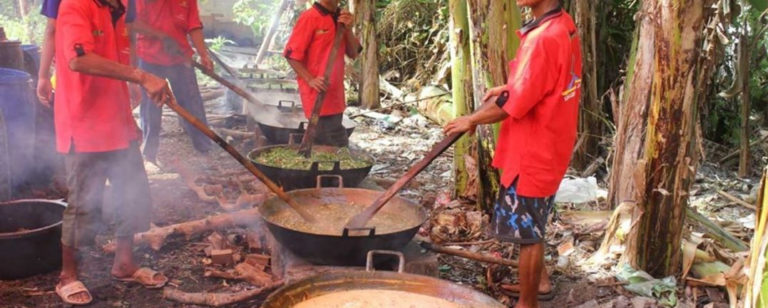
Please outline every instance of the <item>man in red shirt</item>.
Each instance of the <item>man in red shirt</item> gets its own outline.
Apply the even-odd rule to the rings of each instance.
[[[503,171],[501,182],[503,186],[494,210],[494,216],[491,227],[495,236],[502,241],[521,244],[519,272],[520,277],[519,300],[516,307],[538,307],[537,293],[551,294],[551,284],[543,266],[544,240],[548,215],[554,206],[554,196],[570,162],[572,150],[576,139],[581,77],[581,60],[580,43],[573,20],[561,7],[558,0],[517,0],[517,5],[530,7],[535,18],[520,29],[521,44],[515,59],[509,63],[508,84],[489,90],[484,100],[508,93],[508,101],[500,100],[495,103],[486,103],[472,115],[461,117],[446,125],[445,130],[447,134],[459,132],[473,131],[477,125],[502,122],[493,165]]]
[[[195,54],[188,40],[190,38],[203,66],[210,70],[214,68],[204,43],[203,28],[199,15],[197,0],[136,0],[136,18],[132,25],[134,30],[138,32],[136,49],[141,69],[169,80],[178,103],[207,126],[206,116],[194,69],[191,65],[191,57]],[[147,160],[156,163],[162,120],[162,109],[154,106],[146,96],[140,106],[140,117],[144,143],[143,154]],[[212,146],[210,140],[187,121],[182,120],[182,126],[191,139],[193,147],[200,153],[206,153]]]
[[[103,192],[107,179],[111,184],[114,200],[117,248],[111,274],[115,279],[138,282],[151,288],[165,285],[166,277],[147,268],[139,268],[133,257],[133,234],[148,230],[152,208],[147,178],[138,146],[140,133],[132,116],[127,81],[141,85],[159,106],[168,100],[170,92],[165,81],[153,75],[129,66],[129,46],[128,32],[124,22],[125,4],[117,0],[66,0],[60,5],[55,34],[57,94],[54,113],[58,151],[66,155],[67,183],[69,189],[68,206],[63,214],[62,237],[62,265],[60,280],[55,289],[64,302],[75,305],[89,304],[92,300],[89,290],[78,279],[76,254],[79,248],[92,242],[99,222]]]
[[[345,54],[352,59],[357,57],[362,47],[351,31],[351,27],[354,17],[347,11],[338,9],[339,0],[320,0],[314,3],[313,7],[301,14],[285,47],[284,56],[297,74],[299,90],[305,115],[309,120],[318,93],[326,92],[317,128],[318,133],[316,137],[315,143],[340,147],[348,146],[348,137],[342,123],[343,113],[346,107],[345,102],[344,80]],[[344,25],[343,38],[339,47],[339,52],[330,64],[328,59],[338,27],[337,23]],[[327,65],[334,65],[329,81],[325,80],[324,73]]]

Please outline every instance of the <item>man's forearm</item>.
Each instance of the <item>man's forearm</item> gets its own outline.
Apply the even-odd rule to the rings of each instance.
[[[202,28],[198,28],[189,32],[189,35],[198,55],[201,57],[209,57],[208,53],[207,48],[204,41],[204,36]]]
[[[505,119],[509,116],[503,109],[497,106],[495,102],[490,101],[481,105],[480,109],[471,114],[470,117],[471,122],[476,125],[491,124],[499,122]]]
[[[353,59],[358,58],[361,47],[359,40],[355,36],[350,28],[346,28],[344,33],[346,44],[346,48],[345,53],[349,58]]]
[[[300,62],[289,58],[286,58],[291,67],[292,67],[299,77],[303,79],[307,82],[309,82],[315,78],[308,70],[303,63]]]
[[[49,18],[47,22],[44,36],[44,40],[41,52],[41,60],[39,69],[38,74],[39,79],[50,79],[50,70],[55,52],[55,19],[51,19]]]
[[[93,53],[88,53],[84,55],[70,60],[69,67],[74,71],[85,74],[121,80],[136,83],[140,83],[143,81],[145,73],[143,71],[104,58]]]

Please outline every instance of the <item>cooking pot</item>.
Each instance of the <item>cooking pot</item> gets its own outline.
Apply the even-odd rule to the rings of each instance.
[[[276,197],[267,200],[259,207],[259,211],[269,230],[277,241],[297,256],[311,263],[330,265],[361,265],[365,264],[367,252],[373,250],[400,250],[409,243],[428,216],[426,211],[414,202],[395,195],[378,213],[395,213],[402,217],[410,217],[414,219],[392,222],[398,230],[391,232],[376,232],[376,226],[354,230],[349,230],[340,225],[339,235],[318,234],[296,230],[280,225],[275,218],[281,211],[290,211],[289,206],[282,200]],[[343,188],[343,182],[336,188],[320,188],[322,176],[318,176],[317,187],[312,189],[303,189],[287,192],[299,205],[312,215],[314,207],[329,203],[370,205],[382,192],[373,190],[354,188]],[[322,223],[323,217],[316,217],[320,222],[316,223]]]
[[[385,251],[370,251],[367,255],[366,271],[342,271],[326,273],[304,279],[281,288],[272,293],[260,307],[265,308],[288,308],[319,296],[348,291],[361,290],[378,290],[399,291],[428,296],[445,300],[463,308],[501,308],[506,307],[487,295],[451,282],[435,278],[425,276],[403,273],[404,259],[402,253]],[[398,272],[380,271],[372,271],[372,255],[381,253],[397,255],[400,261]],[[418,303],[402,302],[401,307],[418,307]]]
[[[301,105],[296,103],[298,97],[297,93],[295,99],[277,99],[287,94],[281,92],[281,96],[276,96],[265,101],[277,100],[277,105],[267,103],[259,109],[251,104],[245,106],[258,125],[262,133],[270,144],[286,144],[290,143],[291,135],[296,134],[303,135],[308,123]],[[350,136],[356,127],[356,123],[350,119],[345,115],[342,120],[342,124],[345,128],[348,136]]]
[[[359,158],[369,162],[364,167],[346,169],[342,169],[339,161],[317,162],[313,162],[309,169],[293,169],[276,167],[263,164],[254,159],[262,153],[269,151],[276,148],[290,148],[298,150],[299,145],[293,144],[287,145],[277,145],[261,147],[249,152],[248,157],[254,165],[268,177],[274,181],[286,191],[290,190],[315,187],[316,182],[316,178],[321,175],[339,175],[348,186],[355,187],[363,181],[370,171],[374,162],[374,158],[363,152],[350,149],[353,157]],[[314,145],[311,150],[316,151],[335,152],[340,148],[328,146]],[[331,169],[324,170],[329,165],[331,165]]]
[[[61,201],[34,199],[5,202],[0,203],[0,279],[7,280],[23,278],[52,271],[60,267],[61,257],[61,229],[63,212],[67,205]]]

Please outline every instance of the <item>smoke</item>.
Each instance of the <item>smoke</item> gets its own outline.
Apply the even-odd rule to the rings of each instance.
[[[9,177],[12,198],[21,196],[25,188],[49,184],[53,166],[60,161],[59,155],[55,153],[53,133],[53,120],[51,111],[37,102],[33,89],[34,81],[30,75],[21,71],[6,69],[1,69],[0,74],[0,108],[3,114],[4,122],[0,127],[0,158],[0,176]],[[7,189],[0,186],[0,192]]]

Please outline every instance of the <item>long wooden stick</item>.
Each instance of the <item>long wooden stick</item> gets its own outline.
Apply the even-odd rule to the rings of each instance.
[[[718,164],[722,164],[733,158],[737,157],[741,152],[741,148],[736,150],[728,154],[722,158],[718,161]],[[768,139],[768,135],[766,135],[756,140],[749,144],[749,147],[753,147],[760,143],[764,142]]]
[[[421,242],[420,246],[428,250],[443,254],[451,255],[485,263],[490,263],[516,267],[518,266],[518,262],[513,260],[506,259],[494,257],[462,250],[447,248],[429,243],[425,242]]]
[[[213,307],[219,307],[251,299],[265,292],[276,288],[282,285],[284,281],[278,281],[264,287],[233,293],[210,293],[206,292],[194,293],[189,293],[178,290],[178,289],[166,287],[163,291],[163,296],[165,299],[187,304],[212,306]]]
[[[439,143],[435,145],[429,153],[419,162],[415,165],[404,175],[399,179],[383,193],[368,207],[363,211],[350,219],[345,226],[349,229],[358,229],[364,227],[367,222],[390,200],[406,185],[418,174],[422,171],[435,159],[457,141],[464,133],[457,133],[447,137]]]
[[[247,101],[258,106],[264,106],[264,104],[259,101],[249,92],[239,87],[233,83],[227,80],[215,73],[209,70],[196,61],[191,60],[192,65],[199,70],[204,74],[233,91],[238,95],[242,97]]]
[[[722,190],[718,190],[717,193],[729,200],[738,204],[744,207],[752,210],[756,210],[757,208],[753,205],[745,201]]]
[[[311,222],[316,221],[310,214],[303,209],[289,196],[282,189],[259,170],[253,164],[213,131],[185,109],[178,104],[171,92],[171,100],[167,105],[187,121],[211,139],[234,158],[249,171],[260,180],[273,192],[281,199],[285,202],[305,220]]]
[[[310,157],[311,153],[312,144],[316,134],[316,130],[319,119],[320,112],[324,102],[327,91],[318,92],[312,111],[311,116],[299,149],[299,152],[306,157]],[[337,27],[332,48],[327,59],[324,74],[324,79],[326,82],[330,82],[331,74],[335,66],[337,53],[343,37],[343,33],[346,28],[344,25],[339,23]]]
[[[237,73],[219,57],[219,56],[209,49],[208,48],[208,52],[211,58],[221,67],[232,77],[237,80],[238,78]],[[201,69],[200,67],[197,68]]]

